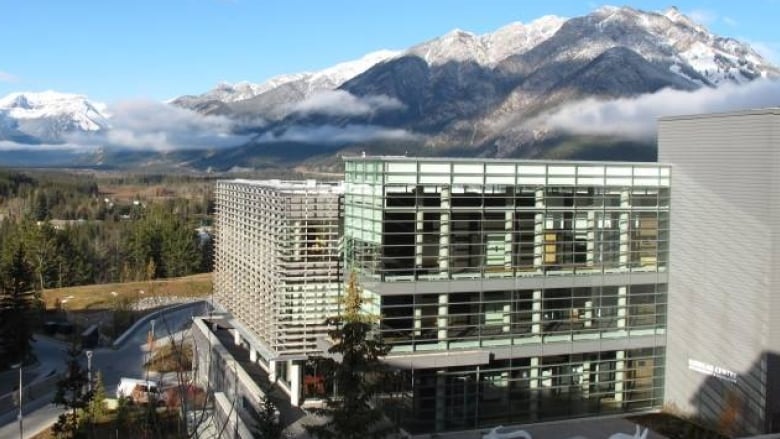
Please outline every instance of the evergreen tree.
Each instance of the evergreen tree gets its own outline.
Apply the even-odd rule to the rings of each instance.
[[[340,362],[329,359],[323,360],[326,364],[326,374],[337,390],[338,395],[327,399],[326,407],[319,412],[329,419],[325,424],[305,426],[309,433],[321,439],[341,438],[348,439],[371,438],[383,438],[396,429],[391,425],[385,424],[383,414],[379,408],[373,406],[373,399],[382,389],[383,377],[390,374],[388,368],[379,360],[389,352],[390,348],[374,337],[372,318],[360,312],[363,302],[355,274],[351,274],[347,285],[342,316],[328,319],[326,323],[335,328],[328,333],[334,343],[328,352],[342,358]]]
[[[71,438],[79,437],[83,432],[83,411],[88,408],[92,399],[92,392],[87,391],[88,381],[88,375],[81,363],[83,352],[74,342],[67,351],[66,370],[62,378],[57,383],[57,388],[53,403],[65,407],[68,411],[60,416],[58,420],[53,426],[53,430],[58,437]]]
[[[93,393],[91,401],[89,403],[89,412],[90,418],[98,422],[106,413],[104,402],[107,397],[102,375],[102,371],[98,370],[93,381]]]
[[[3,354],[1,358],[8,364],[24,361],[30,355],[33,336],[33,325],[36,320],[34,303],[33,276],[32,270],[25,257],[24,247],[20,243],[14,243],[7,247],[2,263],[0,294],[0,346]]]
[[[260,381],[260,387],[265,396],[259,410],[254,413],[255,426],[252,430],[253,437],[257,439],[279,439],[283,437],[282,433],[284,429],[278,417],[278,408],[273,398],[274,389],[273,384],[267,381]]]
[[[192,225],[187,222],[175,218],[171,215],[164,215],[163,220],[161,255],[161,259],[166,277],[178,277],[196,271],[200,265],[200,249],[197,239],[197,235]]]
[[[35,198],[33,215],[36,221],[44,221],[49,219],[49,205],[46,194],[43,190],[39,190],[36,194]]]

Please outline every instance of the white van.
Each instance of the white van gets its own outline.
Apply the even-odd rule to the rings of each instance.
[[[143,404],[152,402],[155,403],[159,401],[161,396],[159,383],[154,381],[129,378],[121,378],[116,393],[117,398],[128,398],[135,403]]]

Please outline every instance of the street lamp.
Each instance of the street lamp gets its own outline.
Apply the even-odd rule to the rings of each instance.
[[[64,311],[67,323],[68,322],[70,322],[69,314],[66,306],[65,305],[69,302],[70,298],[65,298],[60,301],[61,308],[63,312]]]
[[[92,361],[93,351],[88,349],[85,353],[87,358],[88,368],[88,391],[92,393],[92,385],[93,387],[92,378]]]
[[[19,408],[17,417],[19,425],[19,429],[20,439],[24,439],[23,418],[22,406],[23,402],[23,362],[18,362],[20,363],[12,365],[12,368],[19,367]]]
[[[151,330],[149,334],[149,340],[150,348],[149,346],[150,352],[153,350],[155,337],[155,319],[151,319],[150,323],[151,325]]]

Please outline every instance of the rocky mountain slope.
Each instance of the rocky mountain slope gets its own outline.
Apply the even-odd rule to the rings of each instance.
[[[743,42],[715,35],[674,8],[661,12],[648,12],[625,7],[603,7],[587,15],[568,19],[548,15],[527,24],[513,23],[481,36],[460,29],[401,51],[381,51],[319,71],[278,76],[263,83],[221,84],[206,93],[171,99],[169,108],[185,108],[211,118],[211,125],[221,127],[230,122],[243,143],[232,147],[154,155],[136,150],[131,156],[181,166],[222,168],[305,164],[322,167],[338,162],[334,157],[343,152],[478,155],[505,157],[566,157],[654,160],[653,140],[620,136],[590,138],[548,124],[548,114],[589,99],[602,102],[645,96],[665,90],[695,91],[746,84],[760,78],[780,78],[780,70]],[[70,133],[111,130],[105,108],[80,96],[47,92],[39,94],[14,94],[0,100],[0,139],[24,143],[62,142]],[[119,155],[101,154],[102,164]],[[178,114],[186,123],[197,123],[193,117]]]
[[[688,90],[749,82],[758,78],[777,78],[780,71],[746,44],[713,34],[673,8],[663,12],[645,12],[626,7],[603,7],[586,16],[567,19],[551,16],[541,18],[528,24],[514,23],[488,34],[478,35],[458,30],[385,58],[340,84],[333,81],[331,90],[348,94],[356,100],[383,98],[396,103],[393,107],[357,114],[335,114],[326,107],[300,112],[295,104],[312,98],[311,89],[302,83],[288,82],[245,101],[226,102],[222,113],[238,118],[252,116],[272,122],[258,131],[257,141],[229,153],[230,162],[249,164],[271,140],[286,140],[285,133],[324,127],[337,127],[343,130],[361,127],[402,130],[409,134],[407,143],[413,148],[426,147],[438,151],[456,148],[460,153],[505,156],[525,156],[541,154],[539,150],[565,134],[539,123],[539,115],[567,104],[588,98],[609,99],[637,96],[665,89]],[[368,138],[362,143],[370,148],[373,142]]]
[[[85,96],[48,91],[35,93],[27,92],[10,94],[0,99],[0,140],[7,140],[22,143],[60,143],[64,136],[73,132],[93,132],[106,129],[109,125],[104,104],[90,102]]]

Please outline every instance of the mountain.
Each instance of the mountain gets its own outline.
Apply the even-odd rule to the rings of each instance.
[[[0,139],[21,143],[53,143],[75,138],[72,133],[104,131],[112,133],[110,146],[79,158],[81,164],[174,166],[221,169],[276,166],[287,169],[298,165],[336,171],[339,154],[352,153],[557,158],[655,160],[655,142],[650,135],[634,136],[613,120],[619,109],[590,124],[618,126],[611,134],[585,134],[555,123],[553,116],[578,105],[633,100],[674,89],[679,92],[721,90],[745,86],[760,78],[780,78],[780,70],[743,42],[715,35],[674,8],[657,13],[607,5],[584,16],[569,18],[546,16],[525,24],[515,22],[480,36],[460,29],[400,51],[380,51],[319,71],[278,76],[262,83],[221,84],[206,93],[179,97],[168,102],[173,113],[155,118],[136,110],[137,121],[123,124],[118,111],[111,129],[105,108],[82,97],[51,92],[14,94],[0,100]],[[185,151],[169,146],[167,154],[144,150],[158,139],[168,145],[184,145],[193,149]],[[124,154],[116,148],[131,139],[137,147]]]
[[[210,163],[247,165],[264,154],[270,143],[301,139],[300,133],[344,132],[357,129],[374,132],[401,131],[410,135],[397,141],[410,146],[404,152],[428,148],[427,152],[503,156],[542,156],[569,138],[567,134],[545,125],[542,114],[588,98],[605,100],[639,96],[668,88],[687,91],[746,83],[758,78],[779,78],[780,71],[745,43],[715,35],[673,7],[663,12],[646,12],[627,7],[606,6],[584,16],[567,19],[549,15],[526,24],[513,23],[481,36],[458,29],[403,51],[361,60],[361,68],[313,88],[311,72],[291,81],[281,81],[249,99],[220,102],[220,113],[238,119],[257,118],[269,123],[256,131],[256,140],[242,147],[212,155]],[[376,109],[366,104],[363,113],[338,111],[322,103],[325,90],[331,92],[341,106],[373,102],[382,99],[395,105]],[[340,142],[345,147],[359,143],[371,147],[382,142],[366,137],[363,142],[356,140]],[[593,142],[623,144],[622,140],[597,138]],[[333,141],[321,136],[319,143],[333,148]],[[591,146],[580,138],[578,152]]]
[[[107,129],[109,125],[105,105],[89,101],[85,96],[50,91],[36,93],[30,92],[13,93],[0,99],[0,140],[7,140],[19,143],[61,143],[67,134],[79,132],[94,132]]]
[[[360,74],[379,63],[399,55],[396,51],[384,50],[370,53],[357,60],[341,63],[317,72],[308,72],[276,76],[260,84],[244,82],[236,84],[220,84],[214,89],[198,96],[183,96],[169,101],[174,105],[195,110],[205,114],[227,114],[236,117],[242,116],[254,119],[259,116],[265,119],[277,120],[288,114],[290,106],[307,98],[318,91],[335,89],[347,80]]]
[[[458,29],[449,32],[443,36],[415,46],[406,51],[405,55],[417,56],[425,60],[428,65],[440,65],[449,62],[473,62],[485,66],[492,66],[512,55],[523,53],[555,34],[567,19],[551,15],[542,17],[527,24],[515,22],[500,28],[494,32],[482,35],[478,35]]]

